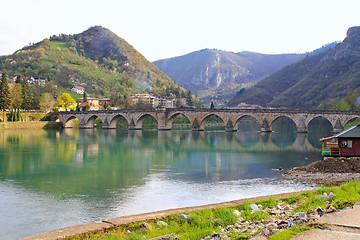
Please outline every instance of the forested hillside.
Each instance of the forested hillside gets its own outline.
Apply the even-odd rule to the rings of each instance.
[[[183,93],[185,96],[185,90],[173,81],[154,65],[148,61],[133,47],[124,40],[105,28],[97,26],[90,28],[82,33],[74,35],[68,35],[62,34],[58,36],[53,36],[38,43],[24,48],[9,56],[4,56],[0,57],[0,71],[5,71],[10,75],[20,73],[26,76],[42,76],[52,83],[65,88],[69,88],[74,85],[83,86],[89,94],[100,96],[107,97],[114,93],[120,96],[126,96],[131,93],[145,91],[150,91],[165,95],[172,92]]]
[[[225,103],[238,91],[242,88],[249,87],[285,66],[303,59],[306,56],[302,54],[287,54],[271,55],[249,52],[244,52],[236,53],[211,49],[205,49],[182,56],[156,61],[153,63],[157,66],[176,82],[187,89],[191,90],[192,93],[196,93],[203,103],[208,104],[213,101],[220,105]]]
[[[301,61],[293,64],[284,68],[270,76],[248,89],[240,91],[231,99],[228,105],[232,107],[236,106],[240,103],[257,104],[270,107],[280,107],[310,109],[325,109],[332,108],[336,102],[338,102],[347,95],[351,95],[353,91],[360,90],[360,27],[353,27],[348,30],[347,35],[343,42],[327,50],[310,55]]]

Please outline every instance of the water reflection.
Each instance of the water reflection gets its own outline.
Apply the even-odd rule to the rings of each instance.
[[[24,236],[65,226],[129,214],[157,210],[164,208],[188,206],[231,200],[241,198],[303,189],[305,185],[297,185],[293,182],[286,182],[275,169],[281,167],[285,169],[309,163],[320,159],[320,147],[311,143],[316,140],[309,139],[310,135],[287,133],[261,133],[257,131],[244,131],[232,132],[216,131],[194,132],[186,130],[167,131],[114,129],[110,130],[100,129],[62,129],[64,130],[10,131],[1,131],[0,146],[0,202],[8,204],[4,216],[13,215],[16,207],[26,212],[26,216],[35,215],[30,221],[41,221],[20,234]],[[72,210],[66,214],[73,214],[74,221],[60,220],[50,216],[58,216],[58,212],[54,212],[54,204],[65,207],[71,205]],[[34,196],[42,201],[41,211],[49,212],[43,218],[39,216],[39,207],[34,203]],[[14,203],[18,202],[16,206],[7,200],[14,191],[19,192]],[[24,221],[29,223],[29,217],[16,219],[14,225],[22,225]],[[187,198],[178,198],[181,192]],[[5,218],[0,217],[0,222],[6,222]],[[145,197],[150,201],[140,202]],[[35,208],[29,207],[30,203],[34,204]],[[159,204],[150,204],[152,200]]]
[[[301,153],[318,156],[320,149],[316,141],[305,134],[298,134],[291,132],[282,133],[236,132],[213,131],[205,132],[177,131],[140,131],[89,129],[85,130],[73,129],[65,129],[61,131],[4,131],[2,137],[0,159],[0,171],[2,179],[12,179],[27,187],[44,192],[62,194],[74,196],[92,193],[101,193],[105,196],[114,189],[131,185],[143,184],[144,179],[151,171],[159,166],[174,169],[173,164],[177,166],[181,163],[191,175],[196,175],[200,179],[205,179],[202,174],[209,176],[209,169],[218,169],[219,163],[225,162],[227,166],[220,165],[224,169],[220,179],[227,180],[237,178],[254,178],[264,176],[261,166],[253,166],[254,173],[246,167],[249,163],[262,162],[267,169],[275,168],[283,164],[280,159],[290,160],[286,157],[280,156],[274,165],[269,159],[271,155],[284,155],[284,152]],[[288,167],[299,164],[293,156],[289,164],[284,164]],[[204,169],[205,173],[198,174],[191,169]]]

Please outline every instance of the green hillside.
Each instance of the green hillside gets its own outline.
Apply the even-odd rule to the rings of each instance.
[[[49,81],[62,87],[69,88],[75,85],[83,86],[89,94],[108,97],[113,93],[123,96],[131,93],[140,91],[151,90],[155,93],[166,94],[167,89],[173,90],[176,89],[185,93],[185,89],[182,88],[174,82],[155,66],[144,58],[140,53],[123,39],[119,37],[106,28],[97,26],[90,28],[82,33],[74,35],[65,35],[53,36],[38,43],[24,48],[9,56],[4,56],[0,57],[0,71],[6,71],[9,75],[20,73],[26,76],[33,76],[35,75],[45,77]]]
[[[257,104],[269,107],[285,107],[290,108],[317,109],[330,108],[329,103],[344,97],[350,92],[356,90],[360,90],[360,27],[353,27],[348,30],[347,36],[343,42],[330,49],[317,53],[309,55],[301,61],[293,64],[284,68],[263,80],[248,89],[239,92],[229,101],[228,106],[233,107],[243,102],[250,104]]]
[[[205,49],[182,56],[156,61],[153,63],[157,66],[176,82],[185,88],[191,90],[192,93],[196,93],[203,103],[208,104],[212,101],[218,104],[223,104],[233,96],[236,92],[245,87],[249,87],[264,78],[275,72],[285,66],[303,59],[306,56],[302,54],[287,54],[271,55],[249,52],[243,52],[237,53],[212,49]]]

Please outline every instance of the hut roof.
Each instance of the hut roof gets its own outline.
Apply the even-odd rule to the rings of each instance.
[[[336,135],[329,137],[321,139],[320,140],[320,141],[324,141],[329,140],[335,138],[360,138],[360,124],[358,124],[354,126],[344,131],[343,131]]]
[[[360,138],[360,124],[358,124],[354,126],[334,136],[337,138],[339,137],[344,138],[346,137],[347,139],[348,137],[355,138]]]

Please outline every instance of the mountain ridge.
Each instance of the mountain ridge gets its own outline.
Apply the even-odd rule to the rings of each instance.
[[[6,71],[11,75],[16,73],[20,73],[27,76],[38,75],[43,76],[56,84],[69,89],[73,85],[77,85],[85,87],[87,92],[95,95],[99,95],[107,97],[113,92],[121,96],[125,96],[131,93],[148,90],[161,94],[166,93],[166,89],[177,89],[182,92],[186,91],[150,62],[125,40],[119,37],[108,29],[100,26],[94,26],[89,28],[81,33],[72,35],[61,34],[57,36],[53,36],[33,45],[22,48],[11,55],[0,57],[0,69]]]
[[[208,104],[212,101],[226,102],[231,94],[233,95],[242,88],[248,87],[279,69],[291,63],[299,60],[306,56],[303,54],[265,54],[249,52],[241,52],[237,53],[213,49],[204,49],[181,56],[160,60],[152,62],[177,83],[197,94],[201,100]]]
[[[285,67],[272,75],[264,79],[245,91],[239,92],[229,101],[228,106],[233,107],[243,102],[249,104],[256,104],[269,107],[306,108],[306,109],[323,108],[328,108],[330,102],[345,96],[349,91],[360,90],[360,27],[353,27],[348,30],[347,35],[344,41],[327,50],[310,55],[298,62]]]

